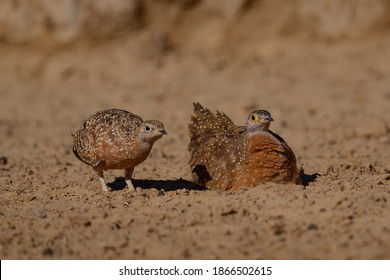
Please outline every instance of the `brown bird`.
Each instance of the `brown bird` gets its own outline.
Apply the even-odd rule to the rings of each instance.
[[[281,137],[269,130],[270,123],[273,119],[268,111],[262,110],[256,110],[250,113],[245,126],[236,126],[228,116],[218,111],[214,114],[208,109],[203,107],[198,103],[194,103],[194,110],[189,127],[190,144],[188,148],[191,154],[190,165],[196,181],[203,186],[210,189],[221,189],[234,191],[242,187],[251,187],[268,182],[301,184],[295,156],[292,150]]]
[[[109,191],[104,179],[103,171],[110,169],[124,169],[126,184],[130,190],[134,190],[131,180],[134,168],[145,160],[148,156],[154,143],[164,135],[167,134],[162,123],[156,120],[143,121],[142,118],[128,111],[117,109],[110,109],[98,112],[91,116],[86,120],[78,131],[72,134],[74,138],[73,143],[73,151],[77,158],[83,162],[93,167],[94,171],[98,174],[100,182],[104,191]]]

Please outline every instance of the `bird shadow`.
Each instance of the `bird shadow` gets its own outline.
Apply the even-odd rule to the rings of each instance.
[[[132,179],[132,182],[135,188],[139,187],[142,189],[154,189],[168,191],[173,191],[181,189],[192,190],[204,190],[204,188],[197,184],[193,182],[181,178],[174,180],[160,180],[138,179]],[[107,184],[109,188],[113,191],[119,191],[128,188],[124,177],[118,177],[112,182]]]
[[[132,182],[135,188],[139,187],[142,189],[154,189],[168,191],[175,191],[180,189],[193,190],[205,190],[205,188],[196,183],[181,178],[174,180],[161,180],[139,179],[132,179]],[[116,177],[114,181],[106,184],[113,191],[119,191],[128,188],[124,177]],[[302,168],[300,174],[301,181],[303,186],[307,187],[310,183],[315,182],[318,177],[322,175],[318,174],[320,173],[306,174]]]
[[[300,170],[300,175],[301,181],[304,187],[307,187],[310,183],[315,182],[318,177],[322,175],[318,174],[320,173],[306,174],[303,169]]]

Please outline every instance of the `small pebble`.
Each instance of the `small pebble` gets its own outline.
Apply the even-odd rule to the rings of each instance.
[[[0,166],[4,166],[7,165],[8,161],[7,157],[3,156],[0,156]]]
[[[46,256],[51,256],[55,253],[54,252],[51,248],[47,248],[43,250],[43,255]]]
[[[348,181],[343,181],[341,184],[341,191],[349,191],[354,189],[353,185]]]
[[[317,230],[318,228],[318,226],[317,225],[312,223],[313,224],[309,224],[307,228],[307,230]]]

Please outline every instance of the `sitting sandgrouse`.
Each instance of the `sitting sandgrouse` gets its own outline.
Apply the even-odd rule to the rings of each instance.
[[[250,113],[245,126],[236,126],[228,116],[218,111],[214,114],[208,109],[203,107],[198,103],[194,103],[194,113],[189,124],[190,143],[188,147],[191,156],[190,161],[191,170],[197,183],[209,189],[218,189],[234,191],[243,187],[251,187],[268,182],[301,184],[295,156],[292,150],[281,137],[269,130],[270,123],[273,119],[268,111],[262,110],[256,110]]]
[[[98,112],[91,116],[86,120],[78,131],[72,134],[74,138],[73,145],[73,151],[77,158],[83,162],[93,167],[94,171],[98,174],[100,182],[104,191],[109,191],[104,179],[103,171],[110,169],[124,169],[126,184],[130,190],[134,190],[131,179],[135,165],[136,166],[145,160],[148,156],[154,143],[164,135],[162,134],[167,134],[162,123],[155,120],[143,121],[142,118],[128,111],[117,109],[110,109]]]

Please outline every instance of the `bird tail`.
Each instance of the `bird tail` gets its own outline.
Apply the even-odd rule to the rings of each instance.
[[[81,161],[93,167],[97,167],[101,162],[96,158],[96,156],[93,151],[93,146],[90,145],[91,139],[87,138],[92,136],[90,135],[86,135],[82,131],[78,131],[74,133],[71,134],[74,138],[73,143],[73,152],[76,157]]]
[[[198,148],[203,138],[211,136],[214,128],[213,124],[216,123],[216,118],[215,114],[208,109],[203,107],[200,103],[193,103],[194,107],[194,112],[191,117],[191,120],[188,126],[189,132],[190,142],[188,148],[191,153]]]
[[[200,103],[194,103],[194,113],[191,117],[191,121],[189,124],[189,133],[190,139],[196,141],[199,137],[203,137],[209,135],[214,135],[219,132],[226,130],[229,126],[234,125],[230,118],[226,115],[218,111],[215,114],[208,109],[203,107]]]

